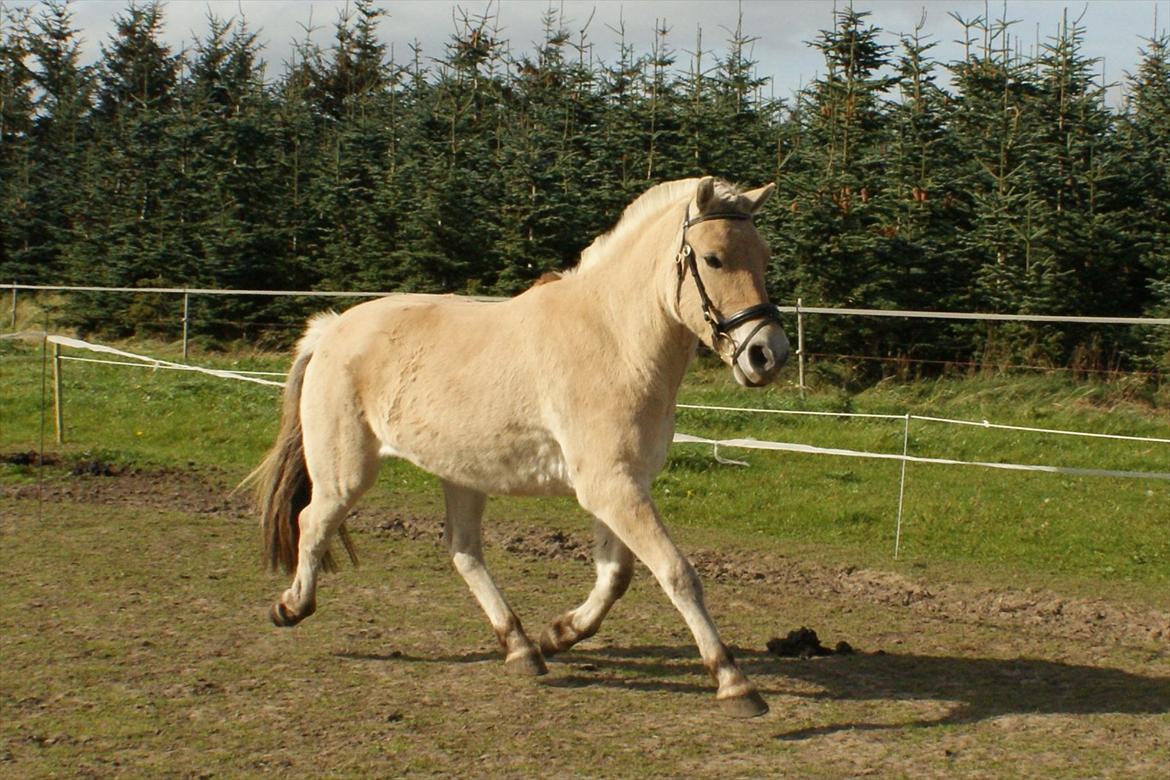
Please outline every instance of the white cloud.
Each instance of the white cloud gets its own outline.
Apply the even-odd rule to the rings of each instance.
[[[565,11],[565,25],[576,35],[586,22],[596,57],[609,63],[617,59],[617,29],[624,23],[628,41],[639,55],[650,51],[656,23],[670,27],[669,44],[675,51],[679,69],[688,67],[700,27],[705,64],[722,55],[741,10],[745,32],[756,39],[751,50],[762,75],[774,78],[776,95],[786,95],[814,77],[821,67],[820,54],[805,44],[831,25],[834,4],[827,0],[583,0],[524,0],[470,1],[457,4],[440,0],[389,0],[381,4],[390,14],[380,23],[380,34],[401,63],[410,58],[410,46],[417,39],[426,57],[441,57],[455,27],[454,18],[461,11],[473,16],[493,13],[515,54],[528,53],[543,36],[542,19],[550,6]],[[1102,59],[1107,80],[1118,81],[1136,66],[1141,39],[1154,33],[1155,8],[1163,32],[1170,21],[1170,0],[1096,0],[1074,3],[1017,0],[1006,5],[1008,16],[1021,21],[1013,28],[1025,51],[1054,34],[1066,7],[1071,19],[1084,12],[1085,54]],[[165,7],[165,40],[173,47],[189,46],[205,32],[208,11],[222,17],[244,16],[266,46],[263,56],[273,77],[290,57],[293,40],[305,38],[305,26],[312,24],[317,42],[327,46],[344,0],[170,0]],[[871,11],[869,21],[885,30],[883,42],[896,45],[898,34],[910,32],[926,12],[925,32],[938,42],[936,57],[944,62],[961,56],[960,27],[947,13],[954,10],[967,18],[983,15],[989,6],[982,0],[873,0],[854,4],[857,9]],[[109,0],[81,0],[73,4],[75,20],[86,40],[85,53],[90,62],[99,56],[98,44],[107,40],[114,28],[112,19],[128,4]],[[28,0],[8,0],[7,5],[36,5]],[[998,15],[1004,5],[991,1],[991,14]]]

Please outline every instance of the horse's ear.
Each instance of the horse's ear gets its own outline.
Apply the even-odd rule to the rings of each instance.
[[[774,182],[763,187],[744,193],[742,197],[746,199],[748,203],[750,213],[755,214],[761,209],[775,190],[776,186]]]
[[[715,194],[715,181],[714,177],[708,176],[702,178],[698,184],[695,199],[699,214],[700,213],[706,212],[713,202]]]

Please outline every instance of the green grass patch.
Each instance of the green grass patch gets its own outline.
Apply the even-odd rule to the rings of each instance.
[[[1043,583],[1055,577],[1087,592],[1109,583],[1162,600],[1170,578],[1170,482],[1086,477],[922,464],[908,465],[899,562],[893,560],[901,466],[898,462],[730,449],[720,454],[749,462],[748,468],[718,463],[704,445],[676,445],[653,490],[669,523],[745,545],[766,545],[836,561],[900,568],[945,567],[985,579]],[[180,372],[65,361],[62,380],[66,444],[54,445],[51,367],[38,346],[0,341],[0,453],[48,449],[68,460],[89,459],[171,467],[214,465],[236,480],[252,468],[272,441],[279,418],[278,389]],[[1170,438],[1170,412],[1163,390],[1125,382],[1084,383],[1057,376],[951,377],[877,386],[853,395],[829,385],[814,387],[803,400],[789,381],[752,393],[737,387],[722,367],[700,361],[687,377],[679,400],[684,403],[817,411],[925,415],[1037,427]],[[1170,445],[1081,438],[912,421],[908,452],[931,457],[1134,471],[1170,472]],[[711,438],[744,437],[886,453],[902,452],[903,421],[769,415],[684,409],[678,413],[678,430]],[[435,479],[405,464],[388,463],[373,498],[419,513],[442,511]],[[245,370],[284,370],[286,354],[209,352],[192,355],[193,364]],[[499,500],[490,511],[585,521],[571,501]],[[128,350],[177,360],[177,344],[129,345]],[[35,479],[35,468],[8,465],[0,477],[8,482]]]

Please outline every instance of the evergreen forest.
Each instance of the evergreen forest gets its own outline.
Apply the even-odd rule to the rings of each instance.
[[[209,16],[200,41],[179,52],[162,42],[166,6],[153,2],[111,7],[117,23],[94,64],[85,64],[70,4],[51,0],[36,6],[0,7],[0,281],[25,284],[309,290],[401,290],[512,296],[547,271],[573,266],[582,247],[614,224],[625,205],[656,182],[711,173],[751,187],[775,180],[779,191],[756,221],[774,253],[768,280],[773,301],[789,305],[1031,314],[1170,317],[1170,37],[1156,30],[1140,44],[1138,64],[1125,80],[1121,105],[1109,105],[1098,62],[1083,54],[1086,30],[1071,17],[1047,40],[1024,39],[1007,19],[953,17],[954,37],[966,42],[961,61],[938,62],[920,29],[891,44],[872,16],[854,5],[837,9],[810,44],[823,55],[822,75],[781,99],[750,57],[755,38],[742,29],[679,33],[660,20],[649,51],[636,50],[622,29],[576,30],[551,6],[544,13],[544,39],[517,55],[491,13],[458,17],[444,52],[390,52],[377,33],[390,16],[372,0],[358,0],[333,23],[331,43],[318,46],[306,35],[289,61],[266,67],[263,41],[244,19]],[[807,325],[818,352],[936,364],[967,361],[1156,372],[1170,371],[1170,328],[816,316]],[[294,298],[222,297],[193,298],[192,331],[211,339],[291,337],[306,312],[323,304]],[[122,336],[177,329],[173,296],[75,295],[65,314],[79,331]],[[609,62],[594,55],[592,35],[614,36],[621,53]]]

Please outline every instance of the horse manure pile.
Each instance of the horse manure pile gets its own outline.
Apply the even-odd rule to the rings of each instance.
[[[768,651],[780,657],[790,657],[806,659],[814,657],[837,655],[852,655],[857,651],[846,641],[840,641],[832,648],[822,645],[815,631],[805,626],[799,629],[790,631],[785,638],[773,638],[766,643]]]

